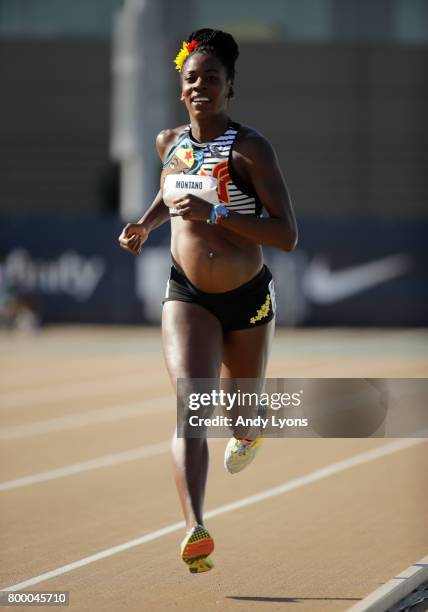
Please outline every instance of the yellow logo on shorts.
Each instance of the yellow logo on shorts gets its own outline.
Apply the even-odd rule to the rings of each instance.
[[[252,317],[251,316],[250,322],[251,324],[255,324],[256,322],[261,320],[263,318],[268,316],[271,302],[270,294],[268,293],[265,301],[261,308],[257,310],[257,312],[256,316]]]

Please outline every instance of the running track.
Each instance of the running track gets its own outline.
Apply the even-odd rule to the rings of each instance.
[[[344,611],[393,576],[427,554],[428,489],[426,479],[428,443],[420,440],[296,439],[268,440],[258,459],[247,471],[232,477],[222,467],[224,440],[210,440],[211,462],[206,501],[207,523],[216,541],[215,570],[204,575],[190,575],[177,555],[182,534],[181,515],[174,487],[168,447],[175,420],[174,401],[163,365],[159,330],[139,328],[51,328],[34,337],[1,336],[0,475],[0,586],[34,590],[69,590],[71,610],[151,611],[230,610]],[[428,371],[427,334],[418,330],[325,331],[278,331],[267,376],[426,377]]]

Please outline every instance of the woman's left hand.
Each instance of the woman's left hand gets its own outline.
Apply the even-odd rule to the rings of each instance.
[[[206,201],[191,194],[186,194],[186,195],[173,201],[173,205],[176,211],[173,216],[180,216],[183,220],[202,221],[209,220],[212,208],[212,205]]]

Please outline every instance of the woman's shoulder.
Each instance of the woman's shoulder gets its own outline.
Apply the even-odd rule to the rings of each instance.
[[[172,128],[168,128],[163,130],[157,135],[156,140],[156,146],[160,159],[163,161],[166,155],[171,148],[175,143],[180,135],[184,130],[187,126],[187,124]]]
[[[252,127],[244,125],[240,125],[239,128],[235,146],[236,151],[248,158],[253,159],[262,158],[266,156],[271,157],[274,153],[273,148],[269,140],[258,130]]]

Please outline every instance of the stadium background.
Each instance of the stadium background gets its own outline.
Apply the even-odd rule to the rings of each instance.
[[[137,219],[156,192],[160,165],[153,144],[157,131],[186,120],[178,99],[178,80],[171,62],[185,35],[194,28],[206,25],[223,28],[235,34],[242,48],[231,116],[262,131],[275,145],[292,197],[302,235],[297,250],[291,254],[265,250],[276,279],[279,323],[290,326],[325,325],[418,326],[428,324],[426,269],[427,197],[427,81],[428,3],[424,0],[317,0],[249,1],[149,2],[110,0],[77,0],[72,3],[54,0],[0,0],[0,79],[2,94],[0,121],[0,279],[3,304],[14,299],[35,311],[41,322],[157,323],[169,265],[168,224],[152,234],[139,260],[119,250],[116,239],[124,221]]]

